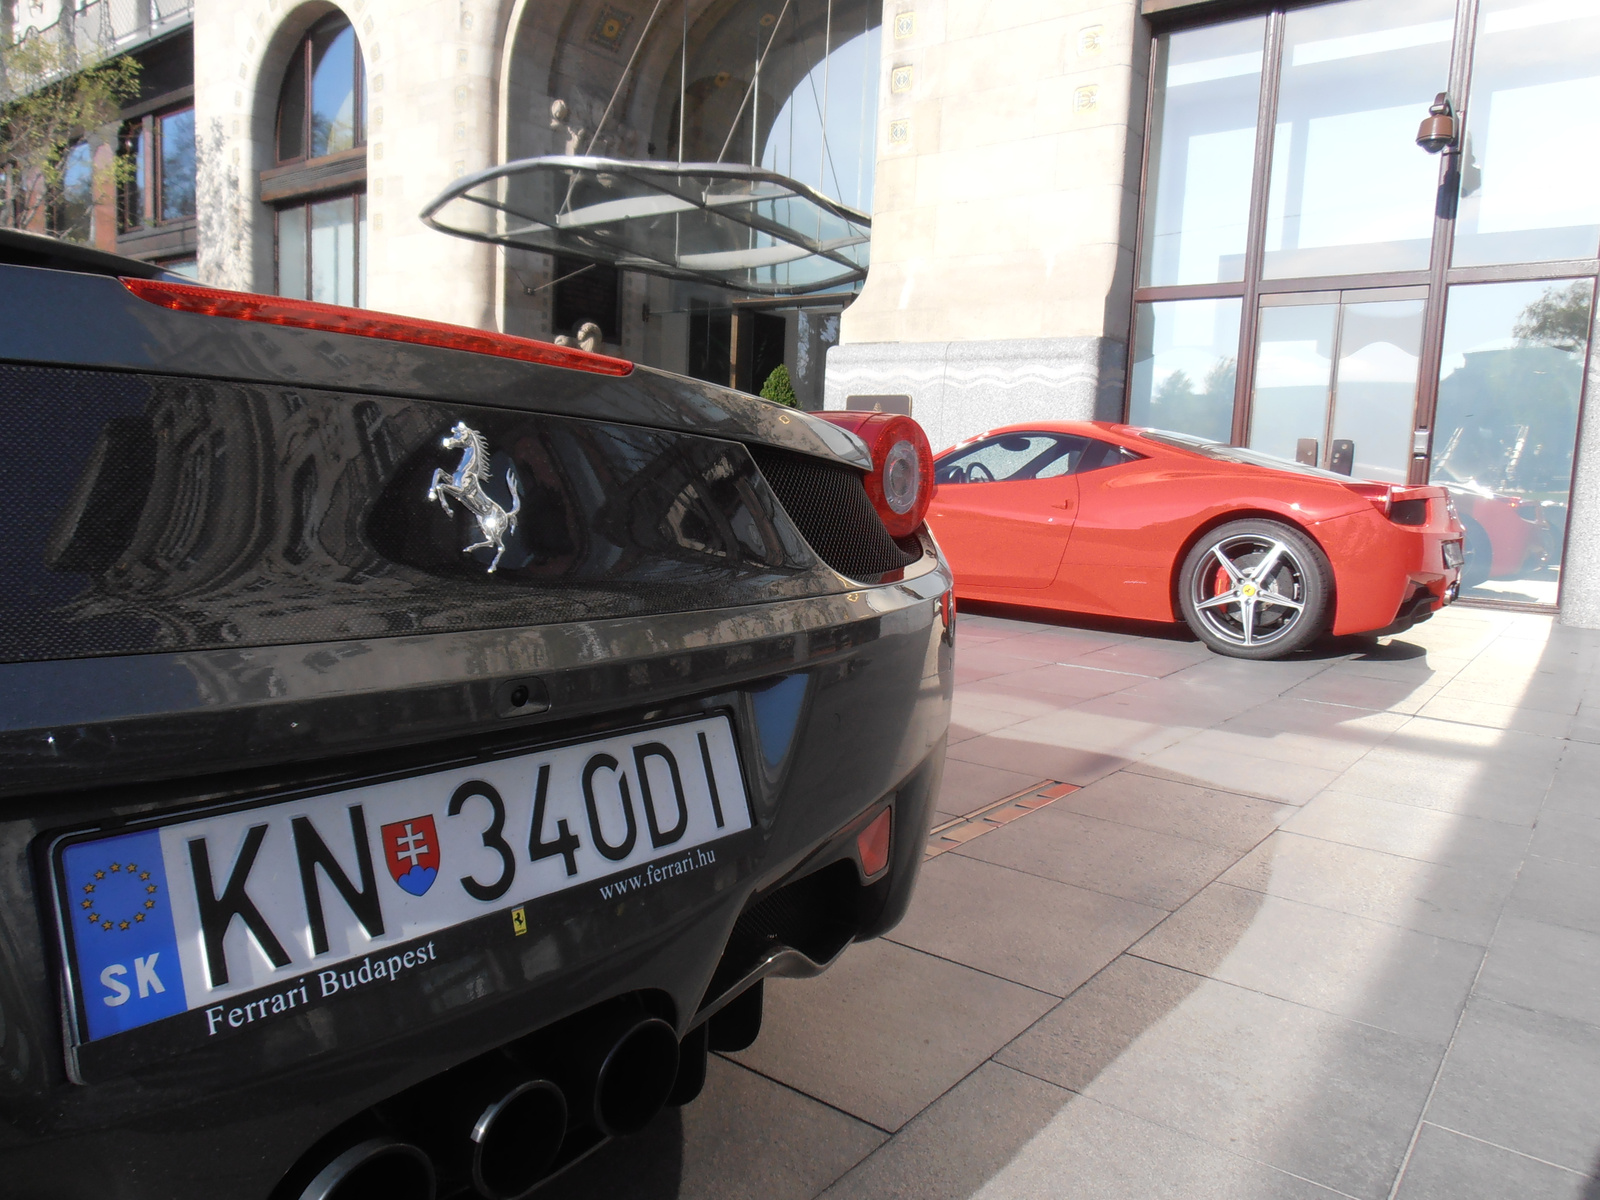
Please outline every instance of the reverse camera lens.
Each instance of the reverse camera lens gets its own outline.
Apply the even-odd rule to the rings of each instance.
[[[529,699],[529,691],[527,687],[523,685],[519,685],[514,688],[510,694],[510,702],[513,707],[519,708],[525,706]]]

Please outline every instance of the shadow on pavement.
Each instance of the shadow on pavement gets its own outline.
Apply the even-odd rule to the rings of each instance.
[[[612,1200],[676,1200],[681,1191],[684,1141],[681,1110],[670,1108],[662,1111],[643,1132],[609,1142],[571,1169],[536,1192],[538,1200],[592,1200],[602,1197]]]

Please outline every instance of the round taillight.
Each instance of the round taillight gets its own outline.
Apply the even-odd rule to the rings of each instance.
[[[907,538],[922,525],[933,491],[933,455],[923,428],[908,415],[832,411],[813,414],[854,432],[864,442],[874,463],[864,482],[869,497],[891,537]]]

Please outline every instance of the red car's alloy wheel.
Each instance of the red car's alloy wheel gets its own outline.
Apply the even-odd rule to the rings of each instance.
[[[1276,657],[1304,647],[1321,632],[1327,607],[1329,571],[1321,552],[1299,531],[1271,521],[1241,521],[1219,528],[1200,541],[1187,557],[1179,589],[1184,618],[1198,637],[1222,653],[1255,658]]]

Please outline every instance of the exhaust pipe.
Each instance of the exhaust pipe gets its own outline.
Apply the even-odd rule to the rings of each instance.
[[[436,1193],[436,1177],[431,1161],[418,1146],[377,1135],[349,1146],[321,1168],[298,1195],[297,1200],[363,1200],[380,1196],[388,1200],[434,1200]]]
[[[547,1029],[512,1051],[515,1057],[556,1080],[567,1098],[572,1122],[589,1124],[607,1136],[621,1136],[641,1130],[666,1103],[678,1075],[679,1043],[673,1027],[662,1019],[644,1016],[641,1006],[630,1003],[608,1004]]]
[[[413,1091],[402,1107],[401,1122],[434,1157],[448,1180],[467,1180],[484,1200],[520,1200],[543,1180],[555,1160],[566,1133],[567,1105],[561,1090],[547,1079],[534,1078],[497,1052],[469,1063]]]

